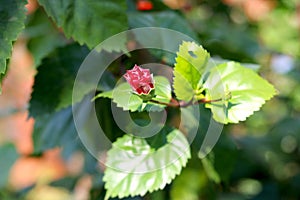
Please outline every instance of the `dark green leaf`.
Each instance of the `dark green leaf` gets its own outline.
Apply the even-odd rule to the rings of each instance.
[[[221,10],[223,12],[215,11],[213,13],[205,6],[199,6],[198,8],[193,10],[192,12],[188,12],[186,16],[188,21],[191,23],[194,29],[198,34],[201,39],[202,44],[212,55],[216,55],[224,58],[237,60],[245,62],[255,62],[257,57],[263,53],[263,48],[257,39],[257,33],[253,33],[253,29],[247,23],[243,24],[236,23],[230,22],[226,16],[228,11],[222,7]],[[217,5],[222,6],[222,4],[216,4]]]
[[[29,20],[27,24],[26,23],[25,36],[29,39],[28,42],[28,47],[34,58],[35,65],[37,68],[40,64],[42,59],[46,56],[56,48],[62,46],[64,46],[67,42],[67,41],[64,37],[54,26],[49,19],[46,14],[42,9],[38,9],[38,10],[33,13],[33,14],[29,16]]]
[[[67,37],[72,37],[81,44],[87,44],[88,48],[93,48],[101,42],[111,36],[119,33],[127,29],[126,5],[126,1],[108,0],[75,0],[77,1],[69,0],[39,0],[39,2],[45,9],[47,13],[54,21],[58,27],[62,27]]]
[[[151,27],[153,31],[147,31],[142,34],[135,34],[136,38],[139,43],[146,47],[150,47],[154,44],[160,44],[163,49],[174,49],[174,53],[161,50],[162,49],[149,49],[150,53],[161,60],[167,63],[174,63],[176,55],[175,54],[176,49],[178,49],[178,45],[175,41],[179,39],[171,36],[169,31],[164,32],[163,30],[156,30],[155,27],[166,28],[169,30],[177,31],[185,35],[184,41],[192,38],[197,40],[197,35],[182,16],[173,11],[162,11],[160,12],[153,12],[149,13],[141,12],[129,12],[128,14],[129,24],[131,28]],[[153,37],[153,32],[157,32],[157,37]],[[176,34],[173,36],[178,37],[178,35]],[[180,38],[181,40],[184,38]]]
[[[147,142],[150,146],[150,147],[155,149],[156,150],[162,147],[166,144],[167,144],[167,135],[171,132],[172,132],[173,129],[169,127],[165,126],[166,127],[163,127],[161,131],[160,131],[156,134],[154,136],[145,138]]]
[[[29,110],[31,115],[35,117],[42,114],[47,113],[51,113],[65,107],[69,106],[72,102],[72,94],[74,81],[78,70],[81,64],[85,57],[89,53],[88,49],[84,47],[80,47],[79,45],[74,44],[65,47],[56,49],[50,56],[43,60],[41,65],[38,69],[38,73],[35,78],[35,83],[33,88],[33,92],[31,97]],[[82,88],[80,97],[82,98],[92,88],[86,87],[87,88]],[[75,103],[76,102],[82,99],[73,99]]]
[[[191,37],[195,39],[197,38],[196,34],[185,20],[185,19],[173,11],[163,11],[161,12],[153,12],[149,13],[141,12],[129,12],[128,15],[129,24],[131,28],[152,27],[158,27],[171,29],[186,34]],[[163,42],[167,42],[170,41],[171,43],[172,38],[169,38],[169,40]],[[141,37],[139,41],[143,41]],[[153,38],[156,39],[160,39],[158,38]],[[149,41],[144,41],[147,42],[151,42]]]
[[[3,76],[6,73],[7,69],[7,62],[11,55],[12,48],[12,44],[17,38],[19,34],[25,26],[24,25],[25,15],[26,11],[25,7],[26,1],[22,0],[14,0],[8,1],[4,0],[0,0],[0,36],[0,92],[1,94],[1,84]]]
[[[71,106],[58,112],[52,114],[48,114],[40,116],[35,119],[35,123],[33,135],[34,151],[36,153],[41,153],[46,150],[51,149],[57,147],[62,147],[62,153],[65,158],[68,158],[73,152],[80,145],[80,141],[77,134],[73,120]]]

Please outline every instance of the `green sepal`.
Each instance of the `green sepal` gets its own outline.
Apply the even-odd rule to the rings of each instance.
[[[144,102],[146,102],[154,98],[155,96],[155,89],[152,89],[149,94],[145,95],[146,94],[141,94],[141,95],[134,93],[135,94],[139,96],[143,101]]]

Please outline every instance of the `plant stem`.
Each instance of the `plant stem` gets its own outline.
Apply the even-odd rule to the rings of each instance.
[[[187,102],[183,101],[179,101],[173,98],[172,97],[169,103],[162,102],[155,100],[151,99],[150,102],[156,103],[162,105],[164,105],[170,107],[187,107],[191,105],[194,105],[202,103],[208,103],[217,102],[222,100],[221,98],[219,99],[210,100],[206,99],[201,99],[195,102],[191,101]]]

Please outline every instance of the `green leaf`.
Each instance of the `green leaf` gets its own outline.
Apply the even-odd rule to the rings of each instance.
[[[152,111],[160,111],[166,106],[164,105],[163,105],[151,102],[143,102],[143,99],[139,97],[139,96],[135,94],[130,86],[127,82],[124,82],[117,86],[113,91],[109,91],[98,94],[93,100],[94,100],[101,97],[108,98],[112,98],[114,103],[116,103],[118,107],[120,107],[124,109],[125,110],[129,110],[133,112],[136,111],[145,111],[143,110]],[[155,97],[151,99],[157,101],[167,103],[169,103],[171,98],[172,98],[171,93],[171,88],[170,83],[168,79],[162,76],[155,76],[154,79],[155,92],[154,90]]]
[[[109,90],[111,91],[102,92],[96,95],[92,100],[93,101],[97,99],[98,98],[108,98],[112,99],[113,97],[113,90]]]
[[[201,159],[202,164],[205,171],[208,177],[216,183],[220,183],[221,180],[219,175],[214,166],[214,155],[212,151],[209,155]],[[204,156],[199,156],[202,157]]]
[[[213,55],[217,55],[223,58],[238,60],[245,62],[255,62],[255,58],[260,55],[265,51],[257,38],[257,33],[250,28],[247,23],[243,26],[238,25],[234,23],[228,23],[228,19],[223,15],[227,12],[225,7],[223,7],[223,11],[219,12],[214,12],[213,21],[206,6],[200,6],[197,8],[190,12],[186,13],[186,17],[189,22],[201,38],[201,44]],[[209,3],[212,9],[216,8]]]
[[[62,152],[64,157],[69,157],[73,151],[77,148],[80,143],[73,120],[71,107],[66,108],[60,111],[50,114],[43,115],[35,118],[35,122],[33,134],[34,153],[39,154],[49,149],[57,147],[63,147]]]
[[[26,10],[25,7],[26,1],[22,0],[14,0],[8,1],[4,0],[0,0],[0,6],[1,4],[0,11],[0,47],[1,45],[0,52],[0,94],[1,92],[1,85],[2,79],[7,70],[7,62],[11,55],[12,48],[12,44],[17,38],[19,34],[24,28],[24,23]]]
[[[26,27],[24,34],[28,39],[28,48],[32,54],[34,59],[35,65],[36,67],[41,64],[41,60],[56,48],[66,45],[67,41],[65,37],[56,29],[49,19],[45,12],[40,8],[27,18],[29,18],[28,24],[27,22]]]
[[[126,10],[126,1],[108,0],[75,0],[77,1],[69,0],[39,0],[39,2],[45,9],[47,13],[54,21],[59,27],[62,27],[67,37],[71,37],[77,41],[81,44],[86,44],[90,48],[94,47],[104,40],[111,36],[119,33],[128,29],[127,23]]]
[[[157,150],[156,151],[150,147],[145,139],[140,138],[136,138],[130,135],[125,135],[114,143],[112,149],[108,151],[108,155],[106,164],[107,166],[103,180],[105,181],[106,195],[106,200],[110,197],[117,197],[121,198],[129,196],[141,195],[143,196],[147,192],[152,192],[159,189],[163,189],[165,185],[170,183],[181,171],[182,167],[186,165],[187,161],[190,157],[190,152],[189,145],[185,137],[180,131],[175,129],[167,135],[167,141],[168,143]]]
[[[172,91],[171,86],[169,81],[166,77],[160,76],[155,76],[154,78],[155,84],[154,82],[155,90],[155,97],[151,99],[153,99],[153,100],[165,103],[169,103],[172,97]],[[143,110],[155,112],[156,111],[162,111],[165,107],[165,105],[154,103],[149,101],[145,103],[143,103],[143,104],[139,111],[145,111]]]
[[[174,70],[174,81],[173,85],[176,96],[179,100],[191,101],[196,93],[200,90],[201,85],[200,81],[202,74],[210,56],[208,52],[200,46],[193,42],[183,42],[180,46],[177,55],[176,62]]]
[[[252,70],[248,68],[246,68],[235,62],[226,62],[228,63],[220,64],[211,70],[204,84],[204,88],[206,89],[206,100],[221,100],[205,105],[212,110],[213,118],[217,121],[224,124],[231,123],[237,123],[240,121],[244,121],[248,116],[252,115],[254,111],[258,111],[262,105],[276,94],[275,88]]]
[[[195,39],[197,38],[197,35],[189,25],[185,19],[175,12],[173,11],[162,11],[160,12],[129,12],[128,14],[128,18],[129,24],[131,28],[152,27],[158,27],[171,29],[185,34]],[[144,42],[141,44],[153,42],[158,39],[163,39],[161,38],[154,38],[153,37],[154,41],[146,41],[142,39],[144,38],[138,38],[139,41]],[[171,42],[173,38],[169,38],[169,40],[163,40],[161,41],[167,42]],[[148,33],[151,34],[151,32]],[[168,38],[163,38],[166,39]]]
[[[117,104],[117,107],[120,107],[124,109],[122,110],[129,110],[133,112],[138,110],[141,105],[142,107],[143,101],[138,95],[134,94],[132,89],[130,85],[126,82],[119,84],[115,89],[114,89],[112,94],[113,102]]]
[[[153,99],[161,102],[168,103],[169,103],[172,97],[171,90],[171,86],[169,81],[166,77],[160,76],[155,76],[154,78],[155,84],[154,82],[155,90],[155,97]]]
[[[130,56],[130,53],[129,53],[126,45],[128,40],[126,34],[119,34],[114,38],[108,39],[110,40],[106,40],[100,43],[102,44],[97,46],[96,45],[95,50],[98,52],[105,50],[107,52],[126,52],[126,55],[129,56]]]
[[[207,70],[209,70],[217,65],[222,64],[228,62],[229,62],[231,61],[227,59],[223,59],[218,57],[211,57],[209,61],[208,66],[206,69]],[[247,63],[239,63],[243,66],[247,68],[251,69],[256,72],[258,72],[261,67],[259,64]]]
[[[151,27],[153,31],[146,31],[142,34],[140,33],[135,35],[138,42],[146,47],[150,47],[154,44],[159,44],[162,48],[160,49],[173,49],[175,53],[178,48],[177,44],[178,38],[170,37],[169,31],[165,32],[161,30],[156,30],[155,27],[166,28],[169,30],[173,30],[185,34],[186,38],[183,39],[187,40],[192,38],[197,40],[197,35],[185,19],[185,18],[173,11],[161,11],[159,12],[128,12],[128,19],[130,28],[134,28]],[[158,49],[149,49],[150,53],[160,59],[161,59],[167,63],[173,64],[175,60],[175,54],[165,51]],[[157,33],[156,37],[153,37],[153,33]],[[179,36],[175,34],[175,37]]]
[[[167,140],[167,136],[173,129],[169,127],[165,126],[158,132],[158,133],[153,136],[152,136],[145,138],[147,142],[150,146],[152,148],[156,150],[164,146],[168,142]],[[162,127],[159,125],[157,125],[157,127]]]
[[[2,146],[0,146],[0,153],[1,157],[0,162],[0,188],[3,188],[7,183],[9,175],[10,169],[17,159],[19,157],[14,145],[10,144],[6,144]]]
[[[89,51],[86,47],[81,47],[77,44],[73,44],[65,47],[56,49],[54,52],[45,59],[43,61],[41,65],[38,69],[38,72],[35,78],[35,83],[33,88],[33,92],[31,97],[29,110],[31,115],[35,117],[44,113],[51,113],[58,110],[66,107],[72,104],[72,98],[73,86],[76,74],[82,62]],[[73,100],[74,102],[78,102],[84,95],[90,91],[91,87],[87,84],[80,90],[81,94],[78,98]]]

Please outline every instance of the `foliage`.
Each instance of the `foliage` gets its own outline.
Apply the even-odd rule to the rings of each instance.
[[[44,59],[39,67],[39,72],[35,78],[36,83],[33,88],[32,97],[30,103],[30,114],[35,117],[42,113],[47,114],[66,107],[72,104],[72,99],[73,83],[77,72],[81,64],[88,52],[87,47],[81,47],[77,44],[73,44],[68,46],[56,49],[48,59]],[[47,97],[50,96],[56,99],[55,101]],[[57,76],[57,73],[64,77],[63,79],[59,76]],[[83,91],[84,93],[82,96],[89,91]]]
[[[7,70],[7,62],[8,60],[11,56],[12,44],[17,38],[19,34],[24,28],[25,13],[26,11],[24,7],[25,5],[25,1],[19,0],[14,0],[9,2],[5,2],[4,0],[0,2],[1,3],[0,12],[1,22],[0,27],[1,25],[0,32],[0,42],[1,46],[0,55],[0,87],[1,87],[1,85],[2,79]],[[0,89],[0,93],[1,92],[1,88]]]
[[[70,1],[61,0],[57,1],[45,0],[39,0],[39,2],[45,9],[48,15],[54,20],[58,27],[62,27],[67,37],[71,37],[75,40],[79,42],[79,44],[86,44],[88,47],[93,48],[105,39],[110,36],[118,33],[122,31],[126,30],[127,19],[125,14],[126,8],[125,2],[121,3],[118,1],[109,1],[105,0],[99,1],[91,1],[93,0],[85,1]]]
[[[194,98],[195,95],[199,95],[201,92],[201,84],[200,80],[207,64],[209,58],[209,54],[201,47],[194,43],[190,43],[184,42],[180,47],[176,58],[176,62],[174,70],[174,87],[175,91],[174,91],[176,95],[179,100],[190,101]]]
[[[164,105],[160,105],[152,102],[144,102],[142,98],[137,95],[132,93],[132,89],[128,83],[127,82],[119,85],[111,91],[107,91],[103,93],[98,94],[95,98],[104,97],[112,98],[114,103],[116,103],[118,107],[124,108],[122,109],[125,110],[129,110],[133,112],[138,110],[142,111],[146,109],[154,109],[154,107],[165,107]],[[164,77],[160,76],[156,76],[155,78],[154,76],[155,83],[154,83],[156,90],[155,88],[154,97],[151,99],[153,100],[162,102],[167,103],[170,101],[171,97],[171,87],[169,81]],[[111,95],[108,94],[113,94]]]
[[[24,1],[13,0],[9,2],[2,2],[0,8],[1,23],[0,82],[6,71],[12,48],[12,44],[23,29],[22,38],[28,41],[28,48],[33,56],[37,72],[29,105],[29,115],[36,120],[32,138],[34,149],[31,156],[40,156],[52,148],[60,147],[63,159],[67,162],[79,152],[83,155],[84,166],[79,173],[48,183],[53,187],[61,188],[72,194],[83,175],[90,174],[93,180],[89,189],[91,200],[116,198],[137,199],[281,199],[297,199],[299,195],[299,115],[300,110],[299,83],[299,25],[297,25],[296,1],[278,1],[277,7],[271,8],[268,14],[259,21],[252,21],[247,12],[242,10],[247,8],[246,2],[243,6],[215,1],[205,1],[193,4],[177,5],[178,10],[168,1],[153,0],[151,10],[140,11],[134,0],[120,1],[101,0],[97,1],[87,0],[65,1],[38,0],[39,8],[25,19]],[[78,125],[73,121],[74,107],[85,110],[85,99],[95,109],[99,124],[112,144],[111,148],[92,156],[77,132]],[[124,73],[136,64],[142,65],[150,62],[160,64],[170,64],[173,77],[168,77],[154,73],[154,89],[149,95],[139,95],[134,92],[128,83],[121,80]],[[164,46],[173,45],[174,38],[162,33],[160,38],[146,39],[151,37],[151,32],[140,35],[128,35],[110,45],[97,46],[108,38],[123,31],[143,27],[158,27],[171,29],[189,35],[194,41],[184,41],[177,47],[176,54],[156,49],[141,49],[130,51],[136,47],[142,47],[157,41]],[[91,84],[88,77],[81,87],[76,98],[72,97],[74,83],[78,70],[90,52],[95,47],[94,53],[104,54],[104,58],[111,56],[116,58],[110,63],[98,85]],[[12,144],[0,145],[0,153],[4,156],[0,165],[2,172],[0,176],[0,199],[29,198],[35,189],[28,188],[20,191],[14,191],[8,187],[8,174],[14,162],[19,156]],[[217,143],[209,154],[204,159],[199,151],[207,133],[211,127],[211,123],[226,124]],[[113,107],[117,107],[119,115],[127,112],[138,129],[130,126],[123,129],[118,126],[111,111]],[[145,132],[134,132],[153,125],[153,115],[164,117],[164,113],[168,113],[163,125],[158,123],[151,129],[160,130],[156,135],[144,138]],[[275,61],[275,56],[288,56],[293,62],[283,64]],[[82,117],[88,122],[92,120],[88,109],[88,114]],[[103,141],[93,141],[97,149]],[[289,65],[284,72],[275,70]],[[85,131],[89,135],[93,127],[87,127]],[[105,166],[101,165],[104,156]],[[131,51],[122,55],[117,53]],[[275,94],[277,97],[269,101]]]
[[[114,142],[112,149],[108,153],[107,168],[103,179],[106,183],[105,187],[107,188],[106,198],[118,196],[120,198],[127,197],[125,196],[145,195],[147,191],[152,192],[156,190],[164,188],[166,184],[169,184],[176,175],[180,174],[182,168],[186,165],[187,161],[190,157],[190,153],[187,142],[184,136],[180,131],[176,129],[167,134],[167,144],[160,148],[156,151],[149,145],[145,139],[137,138],[127,135],[126,135]],[[112,177],[120,177],[120,179],[112,179]]]
[[[217,121],[225,124],[230,123],[238,123],[239,121],[243,121],[249,116],[253,114],[253,112],[258,110],[265,101],[270,99],[275,94],[275,90],[273,86],[263,79],[256,74],[253,70],[243,67],[237,63],[232,62],[228,62],[223,64],[218,65],[213,69],[210,72],[207,79],[204,84],[204,86],[207,90],[207,99],[222,99],[222,101],[216,102],[211,103],[208,107],[210,107],[213,113],[214,119]]]
[[[174,70],[174,92],[177,99],[175,105],[169,103],[170,99],[174,100],[171,95],[170,85],[167,79],[162,77],[155,77],[154,94],[138,94],[131,86],[132,82],[137,81],[142,85],[143,73],[139,73],[140,68],[135,66],[133,70],[127,71],[135,75],[128,78],[128,83],[123,83],[119,85],[111,91],[97,97],[109,97],[119,107],[132,112],[139,111],[143,111],[143,104],[153,103],[170,106],[187,106],[190,104],[205,102],[211,109],[215,120],[224,124],[242,122],[275,94],[275,90],[273,86],[259,76],[252,70],[233,62],[229,62],[212,67],[208,67],[209,54],[200,46],[192,42],[183,42],[180,46],[177,55]],[[167,162],[172,158],[171,154],[176,151],[168,148],[168,143],[152,153],[146,141],[138,138],[126,136],[121,139],[117,140],[108,154],[107,168],[105,172],[104,180],[107,191],[106,197],[113,197],[117,196],[121,198],[128,196],[141,195],[143,196],[147,191],[151,192],[163,186],[174,178],[174,174],[178,174],[182,166],[186,166],[186,161],[179,164],[173,161],[177,166],[171,168]],[[214,169],[213,164],[206,158],[202,159],[203,166],[209,177],[217,183],[221,181],[219,175]],[[147,171],[138,173],[135,169],[145,165]],[[153,169],[147,166],[157,167],[159,172],[151,173],[147,173]],[[160,180],[158,173],[164,173],[166,177]],[[177,151],[182,148],[177,143],[175,146]],[[148,183],[151,179],[154,182],[138,187],[144,183]],[[140,135],[144,135],[140,132],[128,134]],[[166,101],[160,101],[163,96],[167,97]],[[123,177],[115,180],[110,177]],[[130,166],[135,162],[137,162],[135,166]],[[205,71],[209,74],[207,75],[202,73]],[[168,156],[164,157],[166,153],[166,147]],[[122,151],[128,152],[123,155]],[[167,139],[170,143],[169,135]],[[117,167],[125,166],[121,168]]]

